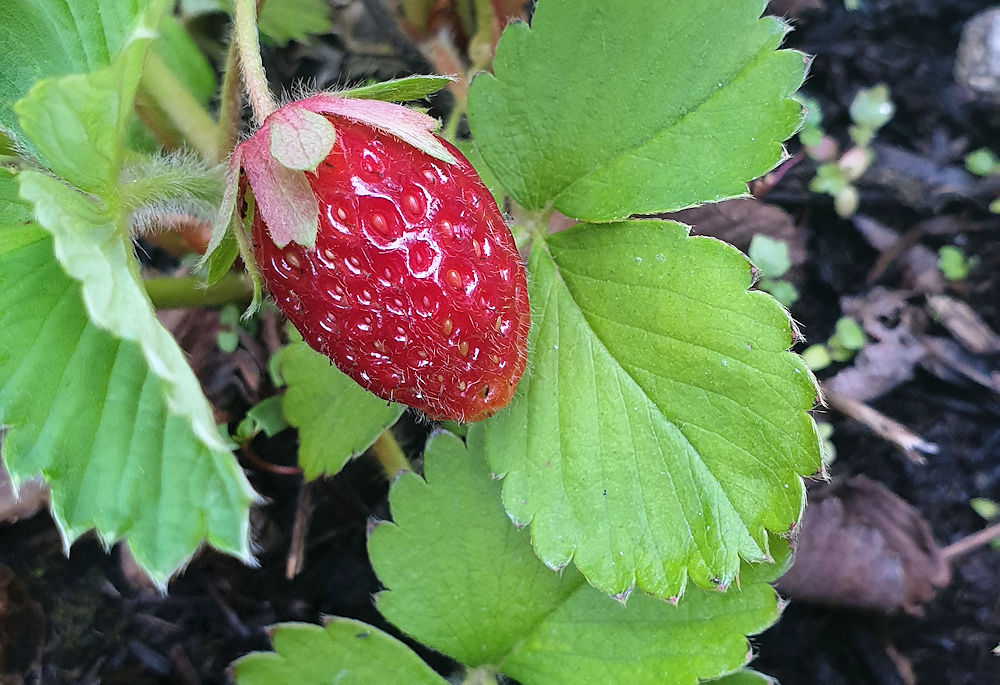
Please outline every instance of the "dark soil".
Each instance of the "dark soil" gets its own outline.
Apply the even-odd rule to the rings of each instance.
[[[27,674],[27,683],[226,683],[229,663],[249,651],[269,648],[266,626],[289,619],[315,622],[324,614],[356,617],[393,631],[375,612],[370,598],[380,587],[367,561],[365,543],[369,521],[388,517],[385,482],[374,464],[359,458],[336,477],[304,486],[299,476],[275,474],[245,462],[254,486],[267,500],[253,515],[260,568],[251,568],[207,550],[199,555],[163,596],[143,585],[118,549],[107,555],[93,536],[75,543],[69,558],[47,513],[0,530],[0,564],[13,570],[4,610],[0,638],[24,621],[44,621],[45,628],[15,653],[0,654],[0,672]],[[825,129],[843,142],[847,139],[848,106],[858,88],[888,83],[898,112],[877,139],[937,165],[961,167],[965,152],[1000,141],[1000,107],[972,98],[953,81],[953,65],[962,25],[987,4],[984,0],[864,0],[864,10],[846,11],[839,0],[826,0],[825,8],[795,14],[788,45],[816,55],[805,90],[823,105]],[[923,616],[879,616],[792,602],[777,626],[752,640],[758,656],[754,666],[790,685],[888,684],[913,682],[956,685],[998,682],[1000,659],[990,653],[1000,640],[1000,552],[986,546],[954,561],[952,583],[924,608]],[[928,520],[939,544],[947,545],[985,526],[968,504],[972,497],[1000,500],[1000,404],[996,393],[963,380],[945,381],[919,370],[914,378],[874,402],[874,406],[941,448],[921,466],[853,421],[830,412],[838,458],[830,472],[837,477],[863,473],[907,500]],[[788,210],[807,234],[808,259],[803,268],[802,298],[792,310],[808,338],[824,341],[840,313],[840,297],[867,291],[866,278],[879,256],[849,221],[836,217],[830,199],[807,190],[815,165],[806,160],[792,168],[766,198]],[[911,195],[867,178],[861,182],[861,210],[901,234],[925,219],[945,217],[955,221],[959,232],[919,238],[930,249],[951,242],[980,257],[966,282],[949,287],[951,295],[970,304],[993,329],[1000,329],[1000,224],[978,197]],[[341,83],[431,69],[396,28],[386,34],[377,51],[363,48],[379,38],[379,21],[356,27],[355,40],[331,36],[315,48],[291,48],[269,54],[271,75],[285,83],[298,76]],[[294,520],[305,487],[313,506],[303,572],[287,581],[285,571]],[[288,464],[296,445],[293,431],[253,444],[258,458]],[[218,399],[237,419],[249,401],[274,391],[264,381],[249,394],[218,388]],[[402,444],[416,457],[426,427],[411,421],[398,430]],[[876,284],[901,288],[903,270],[891,263]],[[423,651],[434,666],[447,671],[449,664]]]

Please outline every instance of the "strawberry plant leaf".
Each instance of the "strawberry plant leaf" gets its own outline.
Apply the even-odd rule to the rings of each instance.
[[[670,0],[581,3],[570,0],[539,1],[530,26],[514,22],[506,27],[495,54],[494,75],[480,74],[469,92],[469,124],[483,156],[510,194],[525,208],[538,209],[550,205],[568,216],[591,221],[609,221],[634,215],[657,213],[746,193],[746,182],[770,170],[784,155],[781,143],[795,131],[801,121],[801,106],[790,98],[804,78],[804,55],[793,51],[776,51],[788,27],[776,17],[759,18],[767,0]]]
[[[313,36],[329,33],[333,28],[329,3],[325,0],[270,0],[262,4],[258,23],[260,31],[277,44],[283,46],[292,41],[307,42]]]
[[[328,358],[313,350],[302,341],[288,346],[279,352],[279,372],[288,386],[282,403],[288,423],[298,428],[300,437],[299,464],[307,479],[314,479],[325,473],[336,474],[349,459],[360,454],[370,446],[384,429],[394,424],[405,408],[401,405],[387,402],[362,389],[357,383],[334,367]]]
[[[125,537],[135,558],[157,583],[164,584],[204,540],[229,553],[249,560],[248,508],[254,493],[228,451],[211,449],[193,432],[190,420],[168,408],[169,384],[154,372],[138,344],[104,331],[88,319],[79,284],[67,276],[53,255],[53,237],[30,221],[31,209],[17,200],[15,180],[8,177],[0,179],[0,424],[7,426],[3,457],[16,484],[41,472],[51,485],[53,514],[68,545],[92,526],[107,544]]]
[[[5,46],[0,58],[0,127],[28,150],[35,150],[20,129],[12,106],[40,79],[70,74],[90,72],[107,65],[121,49],[135,25],[145,3],[140,0],[75,0],[71,2],[55,2],[51,0],[6,0],[0,4],[0,45]]]
[[[31,427],[46,408],[54,419],[34,426],[47,439],[38,441],[18,468],[27,473],[41,472],[53,483],[53,509],[68,543],[92,525],[107,542],[126,536],[140,564],[161,584],[186,560],[202,540],[248,559],[248,511],[253,492],[229,453],[229,444],[216,428],[213,412],[179,346],[158,321],[143,286],[127,225],[126,189],[120,189],[124,144],[139,76],[153,34],[169,3],[165,0],[150,2],[110,65],[90,73],[40,80],[15,107],[21,130],[57,177],[35,170],[18,173],[18,191],[34,210],[35,219],[52,237],[48,250],[56,258],[49,270],[74,287],[74,316],[51,317],[53,328],[39,334],[38,350],[47,338],[56,337],[65,345],[74,344],[83,330],[101,332],[102,347],[119,356],[97,358],[90,333],[78,350],[54,347],[76,373],[68,378],[75,384],[32,405],[12,404],[11,422]],[[65,305],[68,296],[39,289],[18,291],[19,311],[46,311]],[[48,364],[46,355],[24,357],[24,352],[9,359]],[[118,498],[120,506],[103,510],[109,499]],[[22,376],[9,378],[9,388],[17,388]],[[103,416],[105,408],[123,422]],[[66,334],[60,326],[64,321],[74,333]],[[70,419],[88,419],[82,427]],[[66,449],[67,440],[79,449]]]
[[[59,159],[52,168],[63,176],[62,180],[34,170],[19,174],[21,196],[34,205],[37,221],[54,236],[55,255],[69,275],[81,283],[83,299],[92,322],[121,338],[139,343],[152,370],[166,381],[168,407],[179,415],[187,416],[195,433],[211,449],[228,451],[216,427],[212,411],[175,340],[159,323],[143,287],[126,226],[126,208],[121,206],[117,186],[129,113],[150,32],[140,25],[133,35],[134,39],[113,64],[87,76],[71,76],[39,82],[17,106],[23,128],[47,159]],[[81,148],[88,148],[90,153],[74,154]]]
[[[159,27],[159,36],[153,41],[152,49],[189,90],[200,103],[207,104],[216,93],[217,81],[213,68],[183,25],[174,16],[165,16]]]
[[[775,679],[751,669],[743,669],[732,674],[716,679],[705,681],[705,685],[778,685]]]
[[[455,80],[454,77],[434,75],[415,75],[392,80],[364,85],[335,92],[334,96],[381,100],[391,102],[405,102],[424,98],[440,90]]]
[[[747,290],[752,280],[750,262],[734,248],[711,238],[689,237],[684,226],[670,222],[634,221],[611,225],[579,225],[536,244],[530,259],[529,296],[533,306],[532,359],[509,409],[471,431],[482,431],[491,468],[504,478],[503,500],[513,521],[529,525],[537,554],[553,569],[574,561],[593,585],[615,595],[635,585],[662,598],[680,596],[688,576],[701,586],[728,586],[739,570],[739,560],[769,560],[767,531],[784,532],[799,517],[805,496],[800,477],[820,469],[819,441],[809,410],[816,399],[817,385],[800,357],[788,351],[793,328],[786,312],[767,294]]]
[[[389,685],[446,685],[447,681],[440,677],[403,643],[379,629],[353,619],[333,617],[325,627],[299,623],[279,624],[273,628],[272,639],[275,651],[252,653],[233,663],[234,678],[241,685],[271,685],[275,683],[295,683],[299,685],[323,685],[334,682],[340,685],[369,685],[374,682]]]
[[[738,592],[691,591],[677,607],[637,592],[623,605],[588,584],[573,567],[554,574],[534,556],[527,534],[512,527],[497,497],[501,485],[490,478],[478,436],[470,439],[468,453],[458,437],[441,432],[430,440],[425,452],[426,482],[409,473],[392,485],[391,502],[395,524],[378,525],[369,541],[369,553],[380,580],[389,588],[376,599],[381,613],[407,633],[469,666],[496,669],[524,683],[697,683],[698,679],[722,675],[743,666],[747,658],[746,634],[760,631],[776,620],[778,612],[776,593],[748,565]]]

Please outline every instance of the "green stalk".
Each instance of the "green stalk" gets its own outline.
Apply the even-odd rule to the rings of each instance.
[[[252,294],[252,289],[249,279],[243,274],[229,273],[214,285],[206,288],[201,279],[192,276],[152,278],[144,281],[147,292],[154,306],[158,309],[175,309],[205,307],[216,307],[228,304],[243,304],[250,301]]]
[[[384,429],[371,448],[387,479],[391,482],[402,473],[411,471],[410,465],[404,453],[392,433],[390,429]]]
[[[237,141],[243,104],[242,91],[239,75],[239,61],[235,39],[230,41],[227,53],[220,95],[220,101],[218,135],[216,150],[214,161],[219,162],[226,158],[234,148]]]
[[[218,132],[216,124],[212,117],[156,53],[150,50],[144,69],[142,80],[143,95],[162,112],[170,123],[199,154],[206,160],[216,161]]]
[[[260,53],[259,36],[256,22],[257,18],[257,9],[255,0],[234,0],[234,11],[233,39],[236,44],[244,83],[250,104],[258,123],[261,123],[273,112],[277,109],[277,105],[270,91],[263,67]]]

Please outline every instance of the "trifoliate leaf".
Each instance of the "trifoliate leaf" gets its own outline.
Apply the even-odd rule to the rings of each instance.
[[[167,406],[172,389],[151,366],[139,345],[112,334],[89,321],[78,283],[68,278],[54,257],[52,236],[32,223],[25,224],[31,209],[17,204],[13,180],[0,181],[0,197],[9,200],[0,214],[0,422],[7,427],[3,457],[16,483],[41,473],[51,485],[53,513],[67,544],[93,527],[107,544],[124,537],[138,563],[161,585],[206,541],[223,550],[249,560],[248,511],[253,492],[229,452],[210,448],[192,429],[191,419]],[[196,385],[190,384],[181,399],[196,407],[206,404]]]
[[[802,53],[776,50],[788,27],[776,17],[760,18],[765,0],[619,0],[581,3],[574,0],[545,0],[538,4],[530,26],[513,22],[503,31],[494,62],[495,76],[483,73],[474,80],[469,93],[469,125],[486,161],[512,196],[528,210],[551,206],[570,217],[592,221],[606,221],[666,211],[746,193],[746,182],[772,169],[783,157],[782,142],[798,128],[803,108],[790,97],[802,82],[805,62]]]
[[[12,135],[16,141],[30,150],[35,150],[22,132],[13,110],[14,103],[25,95],[34,83],[43,78],[90,72],[109,64],[122,48],[140,16],[146,3],[136,0],[6,0],[0,4],[0,43],[4,48],[0,56],[0,127]]]
[[[324,473],[336,474],[349,459],[361,453],[372,445],[381,432],[396,421],[405,409],[400,405],[386,402],[361,388],[357,383],[336,368],[327,357],[313,350],[304,341],[287,346],[280,353],[279,366],[281,375],[288,386],[283,400],[284,412],[290,424],[298,428],[300,438],[299,463],[307,479],[317,478]]]
[[[689,237],[684,227],[670,222],[635,221],[607,226],[580,225],[536,243],[530,259],[529,296],[532,303],[531,363],[509,408],[471,431],[483,431],[490,466],[504,478],[504,504],[514,522],[529,526],[537,554],[554,569],[573,561],[596,587],[615,595],[637,586],[662,598],[680,595],[688,576],[701,586],[729,585],[739,569],[739,558],[756,561],[768,559],[767,531],[785,532],[800,515],[805,493],[799,475],[809,475],[821,467],[817,434],[808,411],[816,399],[816,383],[800,357],[789,352],[793,329],[786,313],[768,294],[746,290],[752,283],[749,260],[733,248],[712,238]]]
[[[748,567],[738,592],[734,587],[727,593],[693,590],[677,606],[635,592],[624,605],[589,585],[573,567],[554,574],[534,556],[527,534],[512,527],[498,499],[500,484],[491,479],[478,438],[470,439],[468,453],[459,438],[442,432],[431,439],[425,451],[426,482],[409,473],[394,483],[390,497],[395,524],[378,525],[369,540],[369,552],[378,577],[389,588],[378,596],[378,608],[395,625],[426,644],[471,666],[500,671],[527,685],[631,683],[690,684],[739,669],[747,660],[746,634],[762,630],[777,619],[777,601],[773,590]]]
[[[239,685],[273,685],[279,683],[293,683],[297,685],[369,685],[376,683],[387,685],[446,685],[447,681],[440,677],[404,644],[380,630],[357,620],[335,617],[324,628],[315,625],[296,623],[280,624],[273,629],[272,641],[276,652],[250,653],[233,664],[234,677]]]

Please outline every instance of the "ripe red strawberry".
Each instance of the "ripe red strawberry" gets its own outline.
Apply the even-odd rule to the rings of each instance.
[[[379,397],[413,406],[432,418],[475,421],[491,415],[508,404],[525,367],[529,314],[524,270],[510,233],[492,197],[467,160],[448,142],[439,141],[458,161],[450,165],[385,132],[341,116],[325,114],[337,131],[333,149],[316,170],[305,174],[319,205],[319,226],[313,248],[291,242],[279,249],[258,210],[253,223],[253,243],[257,262],[275,302],[313,348],[329,357],[344,372]]]

